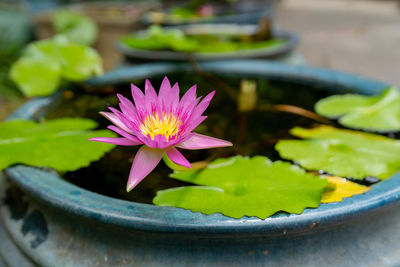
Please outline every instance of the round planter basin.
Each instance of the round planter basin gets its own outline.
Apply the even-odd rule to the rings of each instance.
[[[168,16],[169,8],[159,12],[149,12],[145,13],[142,17],[142,21],[145,25],[158,24],[165,26],[172,26],[192,24],[205,23],[218,23],[224,24],[228,23],[249,24],[257,24],[261,18],[270,18],[273,16],[274,12],[272,5],[270,4],[266,7],[265,3],[261,9],[256,9],[255,7],[247,8],[233,8],[230,14],[218,14],[218,10],[221,9],[226,8],[226,6],[217,9],[217,15],[209,17],[181,18],[174,18],[169,15]]]
[[[282,30],[276,29],[273,34],[274,38],[285,39],[284,43],[279,45],[263,48],[226,52],[189,53],[170,51],[163,51],[138,49],[128,46],[122,42],[118,42],[117,45],[118,50],[130,60],[135,62],[150,61],[187,61],[191,60],[202,61],[218,60],[241,59],[260,59],[277,58],[285,55],[292,51],[296,46],[298,42],[298,37],[293,33]],[[171,27],[167,27],[167,29],[179,29],[188,34],[227,35],[252,35],[257,33],[258,25],[245,24],[241,25],[237,24],[190,24],[192,25],[187,25]],[[137,34],[145,34],[145,31],[138,31]]]
[[[27,166],[17,165],[7,169],[1,183],[3,204],[0,210],[3,226],[26,260],[42,266],[265,266],[395,266],[400,263],[399,251],[400,247],[400,211],[397,207],[400,196],[400,175],[396,175],[373,186],[369,192],[346,199],[337,203],[321,204],[317,209],[306,209],[301,215],[278,213],[264,220],[253,217],[235,219],[218,214],[209,215],[178,208],[164,207],[113,198],[89,191],[66,181],[53,172]],[[270,82],[282,82],[291,84],[294,95],[298,87],[316,88],[321,92],[328,94],[351,92],[365,94],[375,94],[384,89],[386,84],[345,73],[315,68],[290,66],[262,61],[243,60],[200,63],[202,70],[215,75],[260,79]],[[88,86],[97,87],[124,84],[129,88],[129,83],[137,80],[175,74],[194,75],[189,64],[150,63],[116,70],[87,82]],[[28,119],[39,115],[46,106],[56,103],[62,94],[57,94],[52,97],[32,100],[15,112],[12,117]],[[5,261],[14,266],[9,254],[3,245],[0,252]],[[118,177],[123,188],[125,177]]]

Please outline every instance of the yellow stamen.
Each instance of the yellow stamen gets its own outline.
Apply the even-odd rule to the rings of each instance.
[[[163,135],[169,142],[169,139],[177,134],[179,130],[182,123],[180,119],[175,116],[171,114],[163,114],[161,120],[156,112],[154,114],[147,116],[143,122],[140,127],[141,133],[146,136],[150,136],[153,141],[156,135]]]

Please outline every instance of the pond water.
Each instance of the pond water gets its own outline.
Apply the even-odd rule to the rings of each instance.
[[[197,128],[196,132],[231,141],[234,147],[194,151],[180,150],[190,162],[209,160],[237,155],[262,155],[267,156],[272,160],[280,159],[278,154],[274,149],[275,143],[280,139],[292,138],[288,132],[293,126],[311,127],[317,123],[311,119],[285,112],[271,111],[253,111],[246,113],[238,112],[236,103],[226,91],[226,87],[239,93],[240,83],[244,77],[215,76],[213,79],[199,75],[189,75],[185,73],[176,73],[168,75],[171,83],[179,82],[181,90],[181,95],[194,84],[197,84],[197,95],[204,96],[213,90],[217,91],[209,107],[205,113],[208,117],[203,124]],[[150,203],[158,190],[185,185],[183,182],[168,178],[171,171],[163,162],[129,194],[125,190],[125,186],[133,159],[138,147],[125,147],[117,146],[100,160],[93,163],[88,167],[72,172],[61,173],[60,175],[69,182],[91,191],[116,198],[145,203]],[[114,95],[117,91],[131,99],[129,82],[112,87],[98,88],[97,92],[88,92],[78,88],[64,91],[63,96],[45,109],[38,112],[37,117],[45,117],[51,119],[59,117],[85,117],[98,121],[100,130],[106,128],[110,123],[97,112],[107,110],[108,106],[118,107],[118,98]],[[312,111],[315,103],[322,98],[328,96],[331,92],[317,88],[312,88],[294,84],[272,81],[261,78],[248,78],[257,83],[258,105],[284,104],[297,106]],[[158,90],[163,77],[152,77],[151,81],[154,88]],[[144,80],[130,81],[143,89]],[[216,83],[215,79],[224,83]]]

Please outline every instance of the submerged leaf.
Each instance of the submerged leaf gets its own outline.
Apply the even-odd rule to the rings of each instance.
[[[325,178],[329,181],[328,182],[336,186],[335,187],[334,189],[329,191],[324,191],[322,195],[321,202],[323,203],[338,202],[342,201],[343,198],[350,197],[354,195],[362,194],[366,192],[371,189],[369,187],[357,184],[346,179],[339,177],[329,176]]]
[[[172,177],[179,180],[202,186],[188,186],[158,191],[153,201],[155,205],[179,207],[208,214],[219,213],[235,218],[240,218],[244,216],[254,216],[264,219],[279,211],[300,214],[307,207],[316,208],[320,203],[321,195],[324,188],[327,184],[326,180],[314,175],[306,173],[303,169],[286,162],[277,161],[273,163],[266,157],[258,156],[251,158],[238,156],[226,159],[219,159],[210,164],[202,171],[175,172]]]
[[[400,142],[383,136],[355,131],[338,129],[330,126],[321,126],[313,129],[307,129],[296,127],[291,130],[291,134],[307,140],[282,140],[277,143],[276,148],[283,158],[292,160],[298,163],[303,167],[310,170],[323,170],[334,175],[344,177],[351,177],[357,179],[362,179],[368,176],[372,176],[382,179],[388,178],[395,173],[400,170]]]
[[[0,124],[0,170],[4,169],[11,165],[19,163],[42,167],[48,167],[63,171],[71,171],[86,166],[91,162],[99,159],[107,152],[115,146],[110,144],[87,141],[89,139],[96,136],[114,137],[115,134],[107,130],[90,130],[98,126],[94,121],[87,119],[64,118],[45,122],[39,124],[33,121],[16,120],[4,122]]]
[[[331,96],[318,101],[315,107],[317,113],[328,118],[339,118],[339,123],[347,127],[351,128],[387,132],[400,130],[400,92],[398,88],[391,87],[385,90],[381,95],[375,96],[367,96],[351,94],[338,95]]]

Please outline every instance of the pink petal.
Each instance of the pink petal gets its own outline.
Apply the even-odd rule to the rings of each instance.
[[[131,168],[127,185],[127,191],[129,192],[149,174],[157,165],[160,161],[164,153],[164,150],[157,149],[153,149],[146,146],[142,146],[138,151],[135,157]]]
[[[188,122],[187,124],[188,124],[184,130],[184,134],[189,133],[192,131],[208,117],[206,116],[201,116],[197,118],[196,119],[196,120]]]
[[[138,130],[138,126],[137,128],[138,123],[138,119],[134,118],[128,118],[128,116],[116,109],[112,107],[109,107],[109,111],[110,109],[117,117],[122,123],[125,127],[125,128],[120,127],[120,128],[129,133],[135,135]],[[118,127],[120,126],[118,125],[117,125]]]
[[[89,139],[89,141],[95,141],[108,143],[117,145],[126,146],[135,146],[141,144],[141,142],[136,142],[123,137],[112,138],[106,137],[97,137]]]
[[[220,139],[215,138],[199,134],[196,133],[195,135],[183,142],[175,146],[184,149],[201,149],[217,147],[221,147],[232,146],[231,142]]]
[[[133,84],[131,84],[131,91],[134,102],[136,107],[142,106],[144,103],[144,95],[142,91],[136,86]]]
[[[125,131],[132,134],[133,132],[119,119],[117,115],[111,112],[100,112],[100,114],[109,120],[114,124]]]
[[[169,159],[175,163],[182,166],[189,168],[191,167],[191,165],[189,161],[174,147],[170,148],[171,149],[166,150],[166,153]]]
[[[168,98],[170,93],[171,87],[170,83],[167,77],[164,77],[164,78],[161,84],[158,96],[159,96],[159,99],[166,99]]]
[[[145,84],[145,100],[146,110],[148,114],[151,113],[152,113],[157,110],[158,106],[158,98],[157,94],[154,89],[149,80],[146,79]]]
[[[194,108],[197,104],[198,102],[196,98],[196,85],[195,85],[191,87],[180,100],[178,112],[180,113],[180,118],[184,121],[188,118],[189,118]]]
[[[131,84],[131,91],[135,106],[139,115],[139,116],[143,116],[145,108],[145,100],[143,92],[137,87],[133,84]]]
[[[125,97],[119,94],[117,94],[117,96],[119,99],[121,103],[120,104],[121,111],[128,116],[137,120],[138,119],[138,115],[137,114],[136,109],[132,102]]]
[[[117,127],[115,126],[111,125],[107,127],[109,129],[113,131],[130,140],[134,142],[141,143],[141,141],[136,137],[132,135],[131,135],[128,133]]]
[[[196,90],[197,86],[195,85],[194,85],[187,91],[181,99],[180,101],[180,105],[184,107],[190,105],[195,99],[196,101]]]
[[[191,116],[191,118],[196,119],[198,119],[196,118],[202,115],[202,114],[207,108],[215,93],[215,91],[209,93],[197,106],[194,110]]]
[[[169,97],[170,103],[169,107],[171,112],[175,112],[178,106],[179,102],[179,87],[178,83],[175,83],[172,87],[170,92],[171,92]]]

